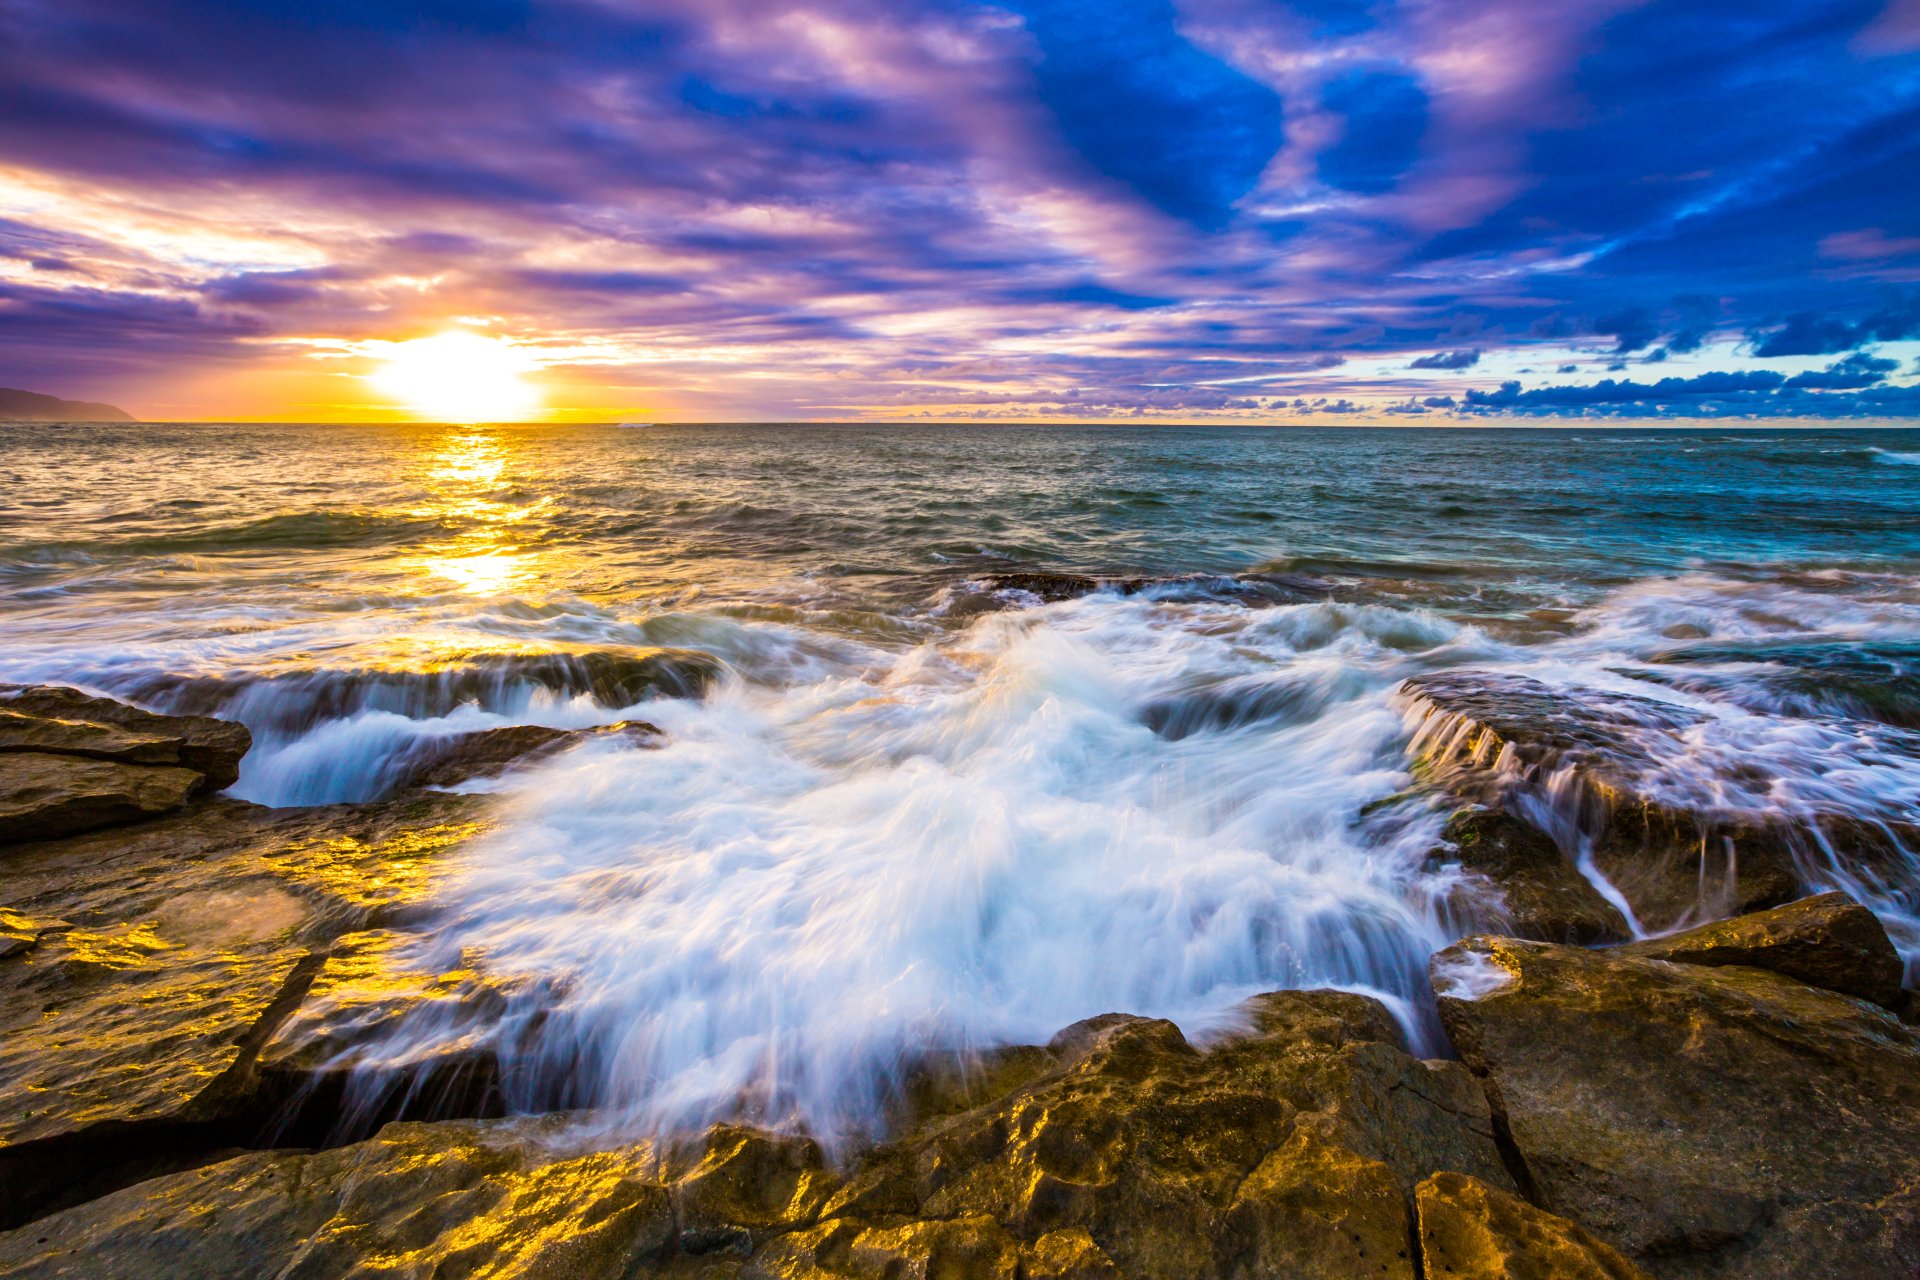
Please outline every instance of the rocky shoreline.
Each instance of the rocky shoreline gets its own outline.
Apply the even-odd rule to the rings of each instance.
[[[1910,969],[1870,906],[1912,889],[1913,816],[1811,806],[1761,820],[1669,786],[1663,759],[1703,748],[1685,709],[1628,694],[1565,691],[1493,672],[1448,672],[1402,686],[1416,787],[1361,818],[1386,825],[1441,807],[1449,820],[1433,856],[1482,890],[1458,904],[1467,938],[1433,957],[1435,1009],[1455,1056],[1422,1060],[1380,1001],[1337,991],[1272,992],[1246,1004],[1236,1032],[1194,1044],[1169,1022],[1111,1013],[1064,1029],[1047,1044],[917,1063],[898,1087],[886,1139],[831,1157],[809,1138],[729,1123],[673,1145],[620,1139],[555,1082],[507,1079],[540,979],[488,970],[483,956],[423,958],[438,885],[492,820],[489,799],[434,790],[570,746],[582,734],[491,730],[440,744],[372,803],[272,810],[220,796],[248,747],[244,727],[204,716],[162,716],[68,689],[0,691],[0,1276],[1008,1277],[1773,1277],[1915,1275],[1920,1260],[1920,1047]],[[1862,722],[1871,750],[1914,751],[1910,729]],[[658,741],[651,725],[592,731]]]

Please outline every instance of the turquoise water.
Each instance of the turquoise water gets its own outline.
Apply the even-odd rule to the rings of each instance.
[[[1380,993],[1420,1034],[1428,954],[1498,914],[1483,885],[1432,861],[1438,814],[1383,832],[1362,815],[1410,784],[1401,679],[1445,668],[1517,672],[1567,690],[1611,689],[1683,703],[1710,718],[1654,783],[1683,800],[1767,817],[1839,809],[1905,822],[1920,811],[1920,432],[1549,429],[1454,431],[907,427],[127,427],[0,427],[0,680],[55,680],[248,721],[257,738],[235,794],[271,805],[374,799],[422,743],[508,722],[581,727],[642,715],[668,732],[664,750],[599,740],[497,781],[502,823],[453,879],[435,945],[470,945],[564,993],[541,1052],[599,1064],[591,1096],[649,1126],[702,1121],[757,1093],[823,1131],[871,1112],[884,1076],[911,1051],[1042,1040],[1073,1020],[1118,1008],[1208,1027],[1248,993],[1285,986],[1339,986]],[[615,707],[515,655],[620,655],[659,645],[709,654],[725,674],[709,696]],[[1915,966],[1920,950],[1920,857],[1905,879],[1834,882],[1871,899]],[[1092,591],[1009,589],[996,574],[1062,572],[1154,580]]]

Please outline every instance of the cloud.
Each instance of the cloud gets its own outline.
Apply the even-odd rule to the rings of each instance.
[[[1793,380],[1771,370],[1708,373],[1689,378],[1668,377],[1652,383],[1607,379],[1596,384],[1550,385],[1524,389],[1518,381],[1504,381],[1496,391],[1468,391],[1461,406],[1471,412],[1529,416],[1720,417],[1754,416],[1796,418],[1920,417],[1920,388],[1880,387],[1888,362],[1869,357],[1859,361],[1840,361],[1823,374],[1801,375]]]
[[[1482,352],[1476,349],[1463,349],[1459,350],[1442,351],[1414,359],[1408,367],[1412,369],[1431,370],[1464,370],[1478,364]]]
[[[1899,361],[1876,357],[1863,353],[1854,353],[1832,364],[1825,371],[1804,373],[1788,379],[1784,385],[1791,388],[1833,390],[1853,390],[1868,387],[1883,382],[1888,375],[1898,368]]]
[[[1652,345],[1659,337],[1659,330],[1653,316],[1645,309],[1636,307],[1626,309],[1595,320],[1593,327],[1597,334],[1616,338],[1613,354],[1620,355],[1632,353]]]
[[[1765,358],[1833,354],[1849,351],[1868,343],[1897,341],[1920,336],[1920,294],[1895,298],[1857,323],[1811,312],[1797,312],[1776,329],[1750,332],[1749,339],[1754,345],[1754,355]]]
[[[1255,413],[1273,396],[1335,414],[1422,402],[1432,372],[1523,366],[1574,373],[1582,335],[1600,335],[1613,364],[1689,356],[1685,371],[1794,355],[1838,356],[1920,333],[1911,244],[1920,234],[1920,116],[1908,57],[1862,51],[1878,6],[1865,0],[1758,0],[1736,12],[1698,0],[1543,7],[1514,0],[1297,0],[1282,6],[1239,0],[651,0],[647,3],[402,0],[295,6],[276,0],[64,1],[0,6],[0,384],[57,376],[71,394],[140,404],[192,372],[286,368],[308,340],[414,336],[470,317],[535,345],[560,370],[693,417],[884,414],[977,404],[982,412]],[[1613,404],[1674,413],[1765,395],[1765,411],[1890,403],[1864,367],[1838,365],[1771,389],[1561,404],[1571,414]]]

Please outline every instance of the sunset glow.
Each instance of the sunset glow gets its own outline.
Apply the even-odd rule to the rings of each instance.
[[[1694,419],[1895,422],[1920,418],[1920,9],[1911,3],[1768,0],[1749,14],[1695,2],[1435,0],[1431,3],[1023,0],[1020,4],[698,3],[466,6],[148,6],[90,0],[1,6],[0,385],[116,404],[141,419],[747,421],[915,420],[1401,424]],[[335,357],[405,343],[393,368]],[[492,352],[539,352],[539,368],[497,365]]]
[[[539,394],[523,377],[534,367],[531,361],[509,341],[463,332],[455,332],[393,344],[380,353],[383,367],[371,380],[378,389],[423,419],[459,423],[517,421],[525,419],[539,407]]]

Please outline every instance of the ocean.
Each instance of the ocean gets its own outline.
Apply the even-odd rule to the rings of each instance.
[[[900,426],[225,426],[0,426],[0,681],[73,683],[165,709],[244,719],[257,740],[233,795],[275,807],[374,800],[422,743],[501,724],[583,727],[643,718],[666,732],[664,747],[608,735],[471,789],[498,793],[498,821],[451,876],[433,941],[545,983],[536,1052],[594,1064],[593,1101],[646,1125],[699,1124],[761,1088],[822,1134],[858,1128],[876,1113],[890,1069],[915,1051],[1039,1042],[1072,1021],[1112,1010],[1168,1017],[1202,1036],[1252,992],[1331,985],[1380,995],[1431,1048],[1427,956],[1481,923],[1471,876],[1432,855],[1444,816],[1436,809],[1383,828],[1366,817],[1413,785],[1400,680],[1451,669],[1525,674],[1557,688],[1634,692],[1708,714],[1659,784],[1702,804],[1763,817],[1836,804],[1878,820],[1920,817],[1920,431],[1549,428],[1465,430]],[[710,655],[722,675],[708,696],[611,705],[569,674],[593,658],[660,647]],[[1832,872],[1887,922],[1913,974],[1920,963],[1920,855],[1892,873]]]

